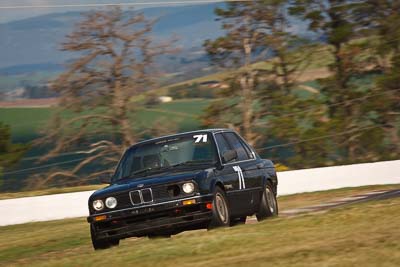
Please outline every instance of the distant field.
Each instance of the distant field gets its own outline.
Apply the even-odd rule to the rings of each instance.
[[[201,123],[199,117],[202,113],[204,109],[208,106],[211,100],[203,99],[187,99],[183,100],[176,100],[172,102],[166,103],[161,104],[150,108],[142,109],[139,111],[136,117],[139,123],[144,123],[144,125],[155,121],[162,122],[171,122],[175,123],[178,128],[178,130],[182,131],[195,130],[201,128]]]
[[[157,120],[163,120],[175,122],[180,130],[184,130],[197,129],[200,125],[197,118],[207,106],[210,100],[200,99],[189,99],[185,100],[180,100],[161,104],[148,109],[146,108],[140,108],[137,114],[131,119],[138,123],[147,123]],[[0,108],[0,121],[11,126],[12,134],[14,140],[22,142],[29,141],[38,135],[39,130],[44,128],[54,113],[54,109],[46,107],[47,108]]]
[[[53,112],[53,108],[0,108],[0,121],[10,126],[11,127],[12,135],[13,139],[20,142],[26,142],[31,140],[37,136],[39,130],[43,128],[52,116]]]
[[[312,214],[291,218],[276,218],[259,223],[209,231],[195,231],[182,233],[169,239],[150,240],[146,238],[123,240],[119,247],[104,251],[93,252],[90,242],[88,225],[84,218],[1,227],[0,232],[0,265],[5,266],[160,266],[303,266],[311,267],[328,266],[397,266],[400,261],[400,230],[398,223],[400,216],[400,198],[387,200],[376,201],[334,209],[324,213]],[[294,206],[301,195],[280,200],[281,206]]]
[[[36,84],[41,84],[45,83],[50,79],[54,78],[58,73],[59,72],[45,71],[40,71],[38,72],[33,72],[24,74],[0,75],[0,92],[2,92],[21,87],[25,84],[35,85]]]

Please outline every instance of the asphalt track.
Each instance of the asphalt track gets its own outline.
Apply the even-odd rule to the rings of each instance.
[[[400,197],[400,189],[396,189],[394,190],[381,190],[373,191],[348,197],[335,199],[334,200],[316,205],[301,208],[286,210],[280,213],[281,216],[294,216],[305,213],[326,211],[335,208],[353,204],[376,200],[383,200],[393,198]]]
[[[400,160],[357,164],[350,165],[336,166],[278,172],[278,196],[289,195],[308,192],[324,191],[328,190],[351,187],[357,187],[371,185],[396,184],[400,184]],[[78,192],[11,199],[0,200],[0,214],[7,214],[7,216],[0,219],[0,226],[28,223],[29,222],[58,220],[62,219],[84,217],[88,215],[88,199],[93,191]]]
[[[335,199],[331,201],[315,205],[300,208],[284,210],[279,212],[279,217],[293,217],[311,213],[315,213],[324,212],[336,208],[344,206],[349,205],[371,201],[378,200],[382,200],[400,197],[400,189],[396,189],[394,190],[378,190],[352,196],[348,197]],[[257,222],[257,219],[254,217],[248,217],[245,224],[253,224]],[[279,199],[278,202],[279,205]]]

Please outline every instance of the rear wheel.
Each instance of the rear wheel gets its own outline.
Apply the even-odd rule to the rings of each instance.
[[[212,219],[209,225],[209,228],[222,227],[231,225],[230,224],[230,215],[229,208],[225,192],[219,187],[216,187],[216,189],[214,193],[214,197],[212,205]]]
[[[92,243],[93,247],[95,250],[106,249],[110,248],[114,246],[118,246],[119,244],[119,239],[99,239],[97,238],[95,230],[92,224],[90,226]]]
[[[259,210],[256,214],[257,220],[260,221],[270,217],[278,215],[278,206],[276,198],[276,195],[270,182],[267,182],[267,183],[263,192],[262,198],[260,204]]]

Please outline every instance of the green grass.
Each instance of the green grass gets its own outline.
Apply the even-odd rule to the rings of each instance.
[[[149,122],[170,122],[174,123],[177,127],[179,131],[184,131],[195,130],[201,128],[201,123],[199,117],[202,113],[204,109],[208,106],[211,100],[203,99],[186,99],[182,100],[176,100],[172,102],[167,103],[163,103],[159,105],[149,108],[139,110],[139,111],[134,120],[147,126]]]
[[[10,126],[13,138],[13,139],[22,142],[29,141],[38,136],[38,131],[44,127],[51,117],[54,111],[50,108],[0,108],[0,121]]]
[[[0,227],[0,265],[25,266],[397,266],[400,261],[400,230],[398,223],[400,216],[400,198],[381,201],[371,202],[339,208],[323,213],[306,215],[293,218],[277,218],[259,223],[209,231],[195,231],[182,233],[169,239],[151,240],[144,238],[123,240],[118,248],[94,252],[91,248],[88,225],[83,218]],[[297,201],[288,199],[286,201]]]

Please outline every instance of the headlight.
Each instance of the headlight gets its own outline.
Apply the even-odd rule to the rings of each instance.
[[[100,211],[100,210],[104,209],[104,204],[102,200],[96,200],[94,201],[93,202],[93,207],[95,210]]]
[[[189,183],[184,183],[182,186],[183,191],[187,194],[193,193],[195,187],[193,183],[191,182],[187,182]]]
[[[107,207],[111,209],[115,208],[117,206],[117,202],[116,198],[112,197],[108,197],[105,201],[106,208]]]

